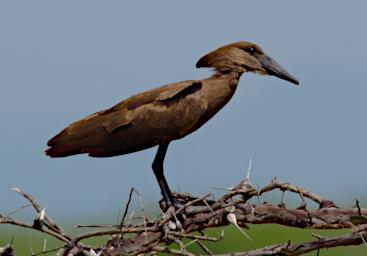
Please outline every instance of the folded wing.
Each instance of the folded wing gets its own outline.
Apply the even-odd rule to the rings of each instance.
[[[194,128],[200,117],[204,115],[206,108],[206,103],[200,95],[200,91],[202,87],[202,82],[190,80],[167,85],[144,92],[131,97],[117,104],[111,108],[93,114],[73,123],[47,142],[50,147],[46,150],[46,154],[52,157],[61,157],[83,153],[87,153],[91,156],[102,157],[128,153],[154,146],[164,140],[168,141],[182,137],[188,133]]]

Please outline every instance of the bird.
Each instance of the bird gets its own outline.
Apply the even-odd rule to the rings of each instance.
[[[44,152],[51,157],[65,157],[78,154],[86,154],[91,157],[109,157],[127,154],[158,146],[156,154],[152,164],[152,168],[159,185],[166,207],[175,207],[175,201],[164,175],[164,161],[168,147],[171,142],[182,138],[198,129],[216,114],[233,96],[238,85],[241,75],[251,72],[263,75],[275,76],[292,83],[298,85],[299,81],[265,53],[263,49],[254,43],[242,41],[225,45],[208,53],[199,59],[196,64],[196,68],[211,68],[214,72],[209,78],[198,80],[187,80],[162,86],[137,94],[126,99],[108,109],[100,111],[74,122],[48,141],[48,149]]]

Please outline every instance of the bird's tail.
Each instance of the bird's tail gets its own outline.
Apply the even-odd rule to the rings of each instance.
[[[97,131],[95,123],[91,119],[88,123],[86,119],[82,119],[73,123],[59,133],[49,140],[47,144],[49,147],[45,152],[47,156],[54,157],[64,157],[77,154],[85,153],[85,147],[91,146],[91,139],[98,137],[95,133]]]
[[[99,116],[98,112],[94,114],[81,120],[77,121],[73,123],[63,130],[58,134],[49,140],[47,144],[49,147],[45,152],[47,156],[54,157],[64,157],[77,154],[87,153],[90,155],[94,153],[96,154],[103,150],[101,146],[106,139],[106,132],[103,126],[103,117]]]
[[[52,157],[64,157],[68,156],[82,153],[82,151],[80,148],[64,146],[52,146],[45,150],[46,155]]]
[[[70,139],[71,136],[67,134],[66,129],[61,132],[48,141],[47,146],[48,144],[49,148],[45,150],[45,154],[51,157],[64,157],[68,156],[82,153],[82,148],[76,144],[79,144],[74,142],[73,141],[71,137]]]

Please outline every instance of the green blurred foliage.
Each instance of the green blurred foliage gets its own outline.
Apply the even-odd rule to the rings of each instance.
[[[251,236],[252,240],[245,238],[235,227],[229,226],[224,228],[224,239],[218,242],[204,242],[214,253],[226,253],[230,252],[251,250],[273,244],[280,243],[284,243],[289,240],[293,243],[299,243],[315,239],[312,235],[312,232],[322,236],[334,236],[343,234],[347,234],[351,230],[311,230],[309,229],[305,230],[287,227],[271,224],[265,224],[261,225],[250,225],[250,229],[245,231]],[[34,253],[42,251],[45,239],[47,239],[47,249],[55,248],[62,245],[58,241],[45,235],[35,231],[7,226],[0,226],[0,247],[8,243],[14,234],[14,246],[16,255],[31,255],[32,251]],[[323,249],[318,254],[322,256],[341,256],[349,255],[358,256],[367,255],[367,247],[363,245],[358,246],[340,247],[337,248]],[[218,237],[223,229],[220,228],[207,229],[204,234]],[[85,243],[96,245],[103,243],[108,239],[104,236],[103,238],[85,240]],[[194,253],[203,254],[205,253],[196,245],[192,243],[187,249]],[[316,251],[304,255],[317,255]],[[50,253],[47,255],[55,255],[55,253]],[[172,247],[178,248],[174,244]]]
[[[293,243],[300,243],[316,239],[312,236],[312,232],[322,236],[334,236],[348,233],[350,231],[346,229],[342,230],[322,230],[302,229],[292,228],[274,224],[263,224],[261,225],[249,225],[250,229],[245,231],[253,240],[249,240],[241,234],[239,230],[231,226],[224,228],[224,239],[220,242],[215,243],[213,242],[206,242],[205,244],[215,253],[226,253],[231,252],[252,250],[264,247],[269,245],[283,243],[290,241]],[[339,247],[338,248],[322,249],[319,254],[322,256],[342,256],[349,255],[358,256],[367,255],[367,248],[363,245],[359,246]],[[222,229],[212,229],[207,231],[206,230],[206,235],[218,236]],[[203,254],[203,251],[197,246],[193,244],[192,251],[194,252]],[[317,251],[315,251],[303,255],[317,255]]]

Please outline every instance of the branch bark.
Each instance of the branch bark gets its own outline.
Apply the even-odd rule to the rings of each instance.
[[[333,201],[324,199],[318,195],[296,186],[281,182],[274,177],[270,183],[259,189],[252,186],[248,178],[242,181],[217,200],[209,199],[210,194],[197,198],[185,193],[174,193],[175,199],[180,207],[176,209],[171,208],[154,221],[146,218],[141,198],[139,200],[142,210],[141,222],[130,224],[132,217],[127,225],[124,222],[129,205],[127,203],[123,219],[115,225],[89,225],[101,229],[77,235],[73,237],[67,234],[50,218],[33,197],[17,188],[13,189],[31,203],[37,214],[33,223],[26,223],[15,219],[8,215],[0,215],[0,224],[10,224],[43,232],[58,239],[64,243],[63,255],[106,255],[110,256],[119,255],[136,255],[148,252],[165,252],[178,255],[195,255],[188,251],[181,239],[188,239],[200,246],[206,254],[211,255],[212,251],[199,241],[217,241],[223,238],[219,238],[190,234],[195,231],[202,232],[209,227],[220,227],[232,224],[239,228],[248,228],[247,224],[254,224],[275,223],[292,227],[302,228],[327,229],[354,228],[350,234],[329,238],[318,238],[310,242],[295,244],[288,242],[284,244],[273,245],[251,251],[233,253],[224,255],[300,255],[313,250],[331,247],[363,244],[367,239],[367,209],[360,208],[358,200],[354,208],[338,208]],[[263,203],[253,204],[249,200],[278,189],[283,192],[291,192],[300,195],[301,205],[295,209],[286,207],[283,201],[278,205]],[[95,248],[82,243],[83,239],[105,235],[112,236],[105,245]],[[319,209],[309,209],[305,200],[310,200],[319,205]],[[180,251],[162,245],[175,243],[180,247]],[[0,247],[0,256],[8,255],[3,253]],[[129,202],[131,199],[132,191],[129,196]],[[139,193],[134,189],[136,193],[140,198]]]

